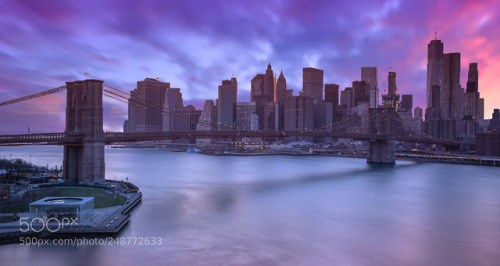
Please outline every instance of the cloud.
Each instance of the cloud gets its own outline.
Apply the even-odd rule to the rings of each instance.
[[[127,90],[134,89],[137,81],[149,77],[157,77],[182,90],[186,104],[217,98],[217,85],[234,74],[239,80],[239,99],[248,101],[251,77],[264,72],[268,62],[272,63],[275,72],[283,71],[290,87],[298,93],[302,86],[302,67],[315,66],[325,70],[325,83],[339,83],[343,88],[360,79],[360,66],[375,66],[379,67],[379,86],[384,90],[389,69],[397,72],[399,94],[414,94],[414,106],[425,106],[427,43],[433,38],[436,30],[440,39],[445,43],[445,52],[462,52],[462,86],[465,86],[468,62],[479,62],[481,96],[486,97],[486,116],[490,117],[493,109],[500,100],[500,94],[496,92],[500,79],[497,74],[500,69],[500,36],[498,32],[500,4],[495,1],[404,1],[396,0],[374,1],[307,1],[303,0],[245,1],[96,1],[21,1],[5,0],[0,3],[0,101],[62,85],[64,82],[86,78],[84,72],[91,72],[91,77],[105,80],[110,85]],[[117,113],[106,128],[116,127],[118,120],[126,117],[126,104],[109,102],[107,108]],[[60,105],[60,115],[64,115],[64,105]],[[45,130],[51,131],[48,122]]]

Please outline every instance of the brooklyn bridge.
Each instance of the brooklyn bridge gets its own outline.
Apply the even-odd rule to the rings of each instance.
[[[116,89],[105,84],[102,80],[89,79],[81,81],[68,82],[63,86],[3,102],[0,102],[0,107],[30,100],[66,90],[66,128],[64,132],[5,135],[0,135],[0,145],[64,145],[63,168],[63,175],[65,179],[77,182],[99,182],[104,180],[105,174],[105,145],[117,143],[159,140],[208,138],[217,138],[222,139],[255,137],[280,139],[290,137],[318,137],[347,138],[368,142],[367,163],[395,164],[395,141],[443,145],[448,146],[461,146],[461,141],[435,139],[428,136],[402,136],[397,134],[396,125],[400,118],[394,108],[384,107],[369,109],[368,124],[368,133],[350,133],[340,129],[348,125],[353,121],[343,121],[339,123],[331,130],[289,131],[251,131],[229,130],[185,131],[137,132],[104,132],[103,125],[103,96],[127,103],[123,96],[117,94]],[[176,116],[176,114],[162,108],[162,114],[168,116]],[[145,104],[138,101],[138,105]]]

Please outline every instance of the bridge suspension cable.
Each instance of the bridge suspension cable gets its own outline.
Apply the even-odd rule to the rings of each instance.
[[[66,86],[62,86],[55,88],[46,90],[36,93],[17,98],[2,102],[0,102],[0,107],[25,101],[29,100],[34,99],[45,96],[62,91],[66,89]]]

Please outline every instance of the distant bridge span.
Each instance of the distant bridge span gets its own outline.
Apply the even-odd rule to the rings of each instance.
[[[387,134],[349,133],[341,132],[313,131],[310,132],[292,131],[249,131],[227,130],[215,131],[173,131],[151,132],[108,132],[104,133],[104,141],[107,145],[115,143],[162,140],[183,139],[216,138],[273,138],[296,137],[320,137],[343,138],[350,138],[356,140],[374,141],[381,140],[386,140],[392,137]],[[37,133],[33,134],[0,135],[0,145],[29,145],[33,144],[50,145],[80,145],[83,140],[83,134],[65,133]],[[394,136],[392,139],[404,142],[420,143],[444,145],[460,145],[460,142],[449,140],[440,140],[424,138]]]

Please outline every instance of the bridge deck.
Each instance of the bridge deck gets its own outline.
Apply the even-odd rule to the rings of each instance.
[[[302,131],[247,131],[228,130],[224,131],[173,131],[151,132],[130,132],[126,133],[120,132],[110,132],[104,133],[104,140],[106,144],[158,140],[185,139],[208,138],[247,138],[260,137],[266,138],[305,137],[321,137],[344,138],[351,138],[357,140],[388,140],[390,136],[383,134],[350,133],[342,132],[312,131],[300,132]],[[84,141],[82,134],[54,133],[37,133],[33,134],[0,135],[0,145],[26,145],[35,144],[58,145],[79,145]],[[394,136],[392,139],[407,142],[446,145],[460,145],[462,142],[451,140],[440,140],[429,138],[422,138],[403,136]]]

